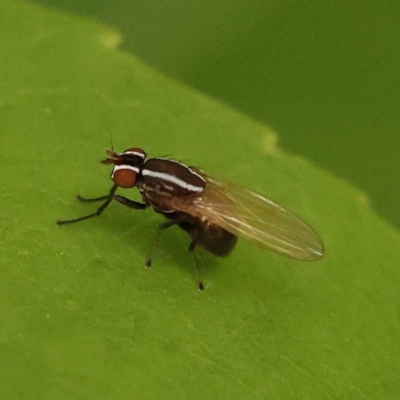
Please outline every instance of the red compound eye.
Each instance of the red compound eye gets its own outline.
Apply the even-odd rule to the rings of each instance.
[[[115,165],[111,175],[111,179],[119,186],[123,188],[131,188],[135,186],[138,172],[139,172],[139,168],[134,166],[126,165]]]

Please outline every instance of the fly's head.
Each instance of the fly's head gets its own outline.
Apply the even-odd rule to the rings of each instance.
[[[114,150],[106,150],[107,158],[103,159],[100,163],[107,165],[113,164],[114,166],[110,178],[114,183],[123,188],[131,188],[136,185],[137,177],[146,158],[146,153],[142,149],[136,148],[131,148],[117,154]]]

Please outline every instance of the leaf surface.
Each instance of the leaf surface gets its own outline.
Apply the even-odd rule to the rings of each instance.
[[[399,392],[399,234],[372,211],[365,196],[354,187],[299,158],[283,153],[276,144],[277,136],[266,127],[201,94],[168,79],[115,48],[121,40],[118,32],[93,22],[18,1],[1,3],[0,70],[1,165],[2,169],[0,267],[0,338],[1,398],[39,399],[133,399],[223,399],[357,399],[362,398],[397,399]],[[99,196],[109,192],[109,169],[99,163],[110,143],[110,131],[116,150],[141,146],[152,156],[170,155],[262,193],[284,205],[309,222],[323,238],[327,254],[322,262],[303,263],[280,257],[241,240],[231,256],[221,260],[199,251],[206,291],[197,293],[193,261],[187,251],[189,240],[183,231],[171,229],[155,251],[153,268],[145,270],[144,263],[162,218],[154,213],[128,210],[113,203],[102,217],[71,226],[56,227],[57,218],[73,218],[93,211],[94,205],[77,203],[74,195]],[[121,192],[137,199],[135,190]]]

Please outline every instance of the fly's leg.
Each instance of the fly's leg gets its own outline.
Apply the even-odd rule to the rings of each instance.
[[[81,201],[97,201],[106,199],[106,201],[99,207],[97,211],[88,215],[79,218],[68,220],[60,220],[56,221],[57,225],[62,225],[74,223],[89,219],[93,217],[100,216],[105,209],[106,209],[113,199],[114,197],[115,192],[118,187],[116,184],[112,186],[108,195],[93,199],[86,199]],[[81,200],[80,196],[77,198]]]
[[[143,210],[147,208],[147,204],[134,201],[119,195],[115,195],[114,194],[113,199],[122,204],[130,208],[134,209]]]
[[[95,217],[101,215],[104,210],[108,207],[112,200],[115,200],[124,205],[130,208],[137,209],[143,209],[147,208],[147,204],[137,202],[115,194],[115,192],[119,185],[113,185],[108,195],[95,198],[85,198],[79,195],[77,197],[79,201],[86,202],[95,202],[99,201],[106,200],[98,209],[96,212],[90,214],[76,219],[66,220],[61,220],[57,221],[57,225],[64,225],[78,222]]]
[[[202,280],[201,272],[198,260],[194,251],[199,240],[200,236],[199,232],[196,232],[193,237],[192,241],[190,244],[188,249],[190,253],[192,253],[194,261],[196,268],[198,283],[198,290],[200,291],[204,290],[204,286]]]
[[[151,267],[152,263],[152,259],[153,253],[158,244],[161,237],[165,230],[172,226],[176,225],[179,222],[175,221],[168,221],[166,222],[161,224],[160,226],[154,242],[149,252],[149,254],[148,258],[146,262],[146,267]]]
[[[116,195],[114,193],[113,199],[126,206],[130,208],[137,209],[143,209],[147,208],[147,205],[143,203],[137,202],[129,199],[122,196]],[[95,198],[85,198],[79,195],[77,195],[77,199],[82,202],[95,202],[105,200],[109,199],[109,195],[102,196]]]
[[[95,198],[85,198],[79,195],[76,195],[77,199],[82,202],[95,202],[105,200],[109,198],[109,195],[107,195]]]

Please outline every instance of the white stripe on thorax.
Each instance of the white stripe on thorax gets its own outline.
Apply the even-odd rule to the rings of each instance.
[[[158,178],[164,180],[168,182],[173,183],[182,188],[195,192],[199,192],[203,191],[203,187],[190,184],[186,182],[185,181],[167,173],[153,171],[146,169],[142,169],[142,175],[144,176],[148,176],[154,178]]]
[[[169,161],[180,165],[184,167],[189,170],[192,174],[197,176],[198,177],[204,182],[206,182],[206,181],[202,176],[185,164],[179,161],[172,159],[158,157],[154,157],[154,159],[163,160]]]

